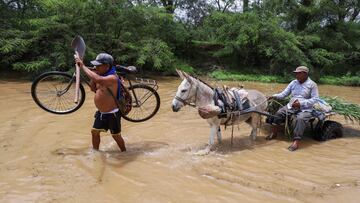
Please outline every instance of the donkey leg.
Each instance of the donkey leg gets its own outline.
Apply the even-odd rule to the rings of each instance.
[[[209,142],[209,143],[211,146],[215,144],[214,143],[215,134],[217,134],[218,128],[219,127],[215,125],[211,125],[210,135]]]
[[[253,113],[251,117],[251,122],[252,130],[250,136],[251,140],[254,140],[252,141],[256,140],[257,133],[257,129],[260,118],[260,115],[258,114]]]
[[[219,144],[223,143],[222,142],[222,138],[220,126],[218,126],[217,135],[217,139]]]

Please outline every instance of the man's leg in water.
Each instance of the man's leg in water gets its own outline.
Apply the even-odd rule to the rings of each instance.
[[[91,131],[92,135],[92,143],[93,147],[95,150],[99,150],[100,138],[100,131],[92,129],[94,130]]]
[[[285,122],[286,117],[289,113],[286,106],[284,106],[277,111],[275,115],[276,117],[274,118],[272,123],[277,125],[273,125],[272,127],[272,131],[270,135],[266,136],[266,140],[271,140],[277,137],[278,132],[281,124]]]
[[[301,112],[296,115],[295,121],[294,136],[293,143],[288,147],[289,151],[294,151],[298,149],[300,141],[306,128],[306,126],[308,122],[312,116],[311,112]]]
[[[115,140],[122,152],[126,151],[125,143],[120,133],[119,134],[113,135],[112,136],[114,140]]]
[[[122,152],[126,151],[125,143],[121,135],[121,117],[119,111],[111,115],[113,116],[111,120],[109,120],[109,124],[111,133],[113,138],[116,142]]]

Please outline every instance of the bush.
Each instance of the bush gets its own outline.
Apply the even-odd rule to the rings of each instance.
[[[151,39],[149,40],[145,40],[141,42],[142,46],[139,51],[139,55],[136,62],[137,64],[143,66],[147,63],[155,69],[158,70],[165,70],[169,68],[172,64],[174,61],[174,56],[170,49],[165,42],[162,41],[157,39]]]
[[[242,74],[233,72],[229,72],[221,70],[217,70],[212,72],[208,75],[211,77],[218,80],[225,80],[244,81],[255,81],[267,83],[278,82],[290,82],[291,80],[278,76],[268,75],[248,74]]]
[[[320,83],[326,84],[337,85],[354,86],[360,86],[360,76],[352,76],[347,75],[338,77],[334,76],[325,76],[320,78]]]
[[[257,74],[241,74],[237,72],[226,71],[222,70],[217,70],[210,73],[209,76],[215,79],[219,80],[223,80],[246,81],[255,81],[267,83],[275,82],[280,83],[288,83],[292,81],[294,79],[293,76],[288,75],[282,76],[267,75]],[[319,83],[324,84],[338,85],[351,86],[360,86],[360,76],[354,76],[347,75],[338,77],[332,76],[322,76],[320,79]]]

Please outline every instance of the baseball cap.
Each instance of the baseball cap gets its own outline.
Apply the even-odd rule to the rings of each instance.
[[[296,68],[294,72],[293,70],[294,73],[303,72],[304,72],[308,73],[309,71],[309,69],[305,66],[300,66]]]
[[[112,65],[114,60],[112,56],[106,53],[101,53],[97,55],[96,59],[90,62],[92,65],[97,66],[104,64],[108,64]]]

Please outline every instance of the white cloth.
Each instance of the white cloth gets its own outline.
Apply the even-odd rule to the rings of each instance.
[[[248,93],[245,89],[241,88],[242,89],[236,88],[231,88],[230,91],[231,89],[230,93],[234,98],[233,92],[231,92],[231,91],[235,91],[239,94],[240,98],[244,99],[242,98],[246,98],[248,97]]]
[[[99,112],[102,114],[109,114],[118,112],[120,110],[117,108],[113,109],[112,111],[106,112]]]
[[[113,109],[112,111],[106,112],[100,112],[100,120],[104,119],[103,118],[103,115],[108,114],[112,114],[117,112],[120,110],[117,108]]]

